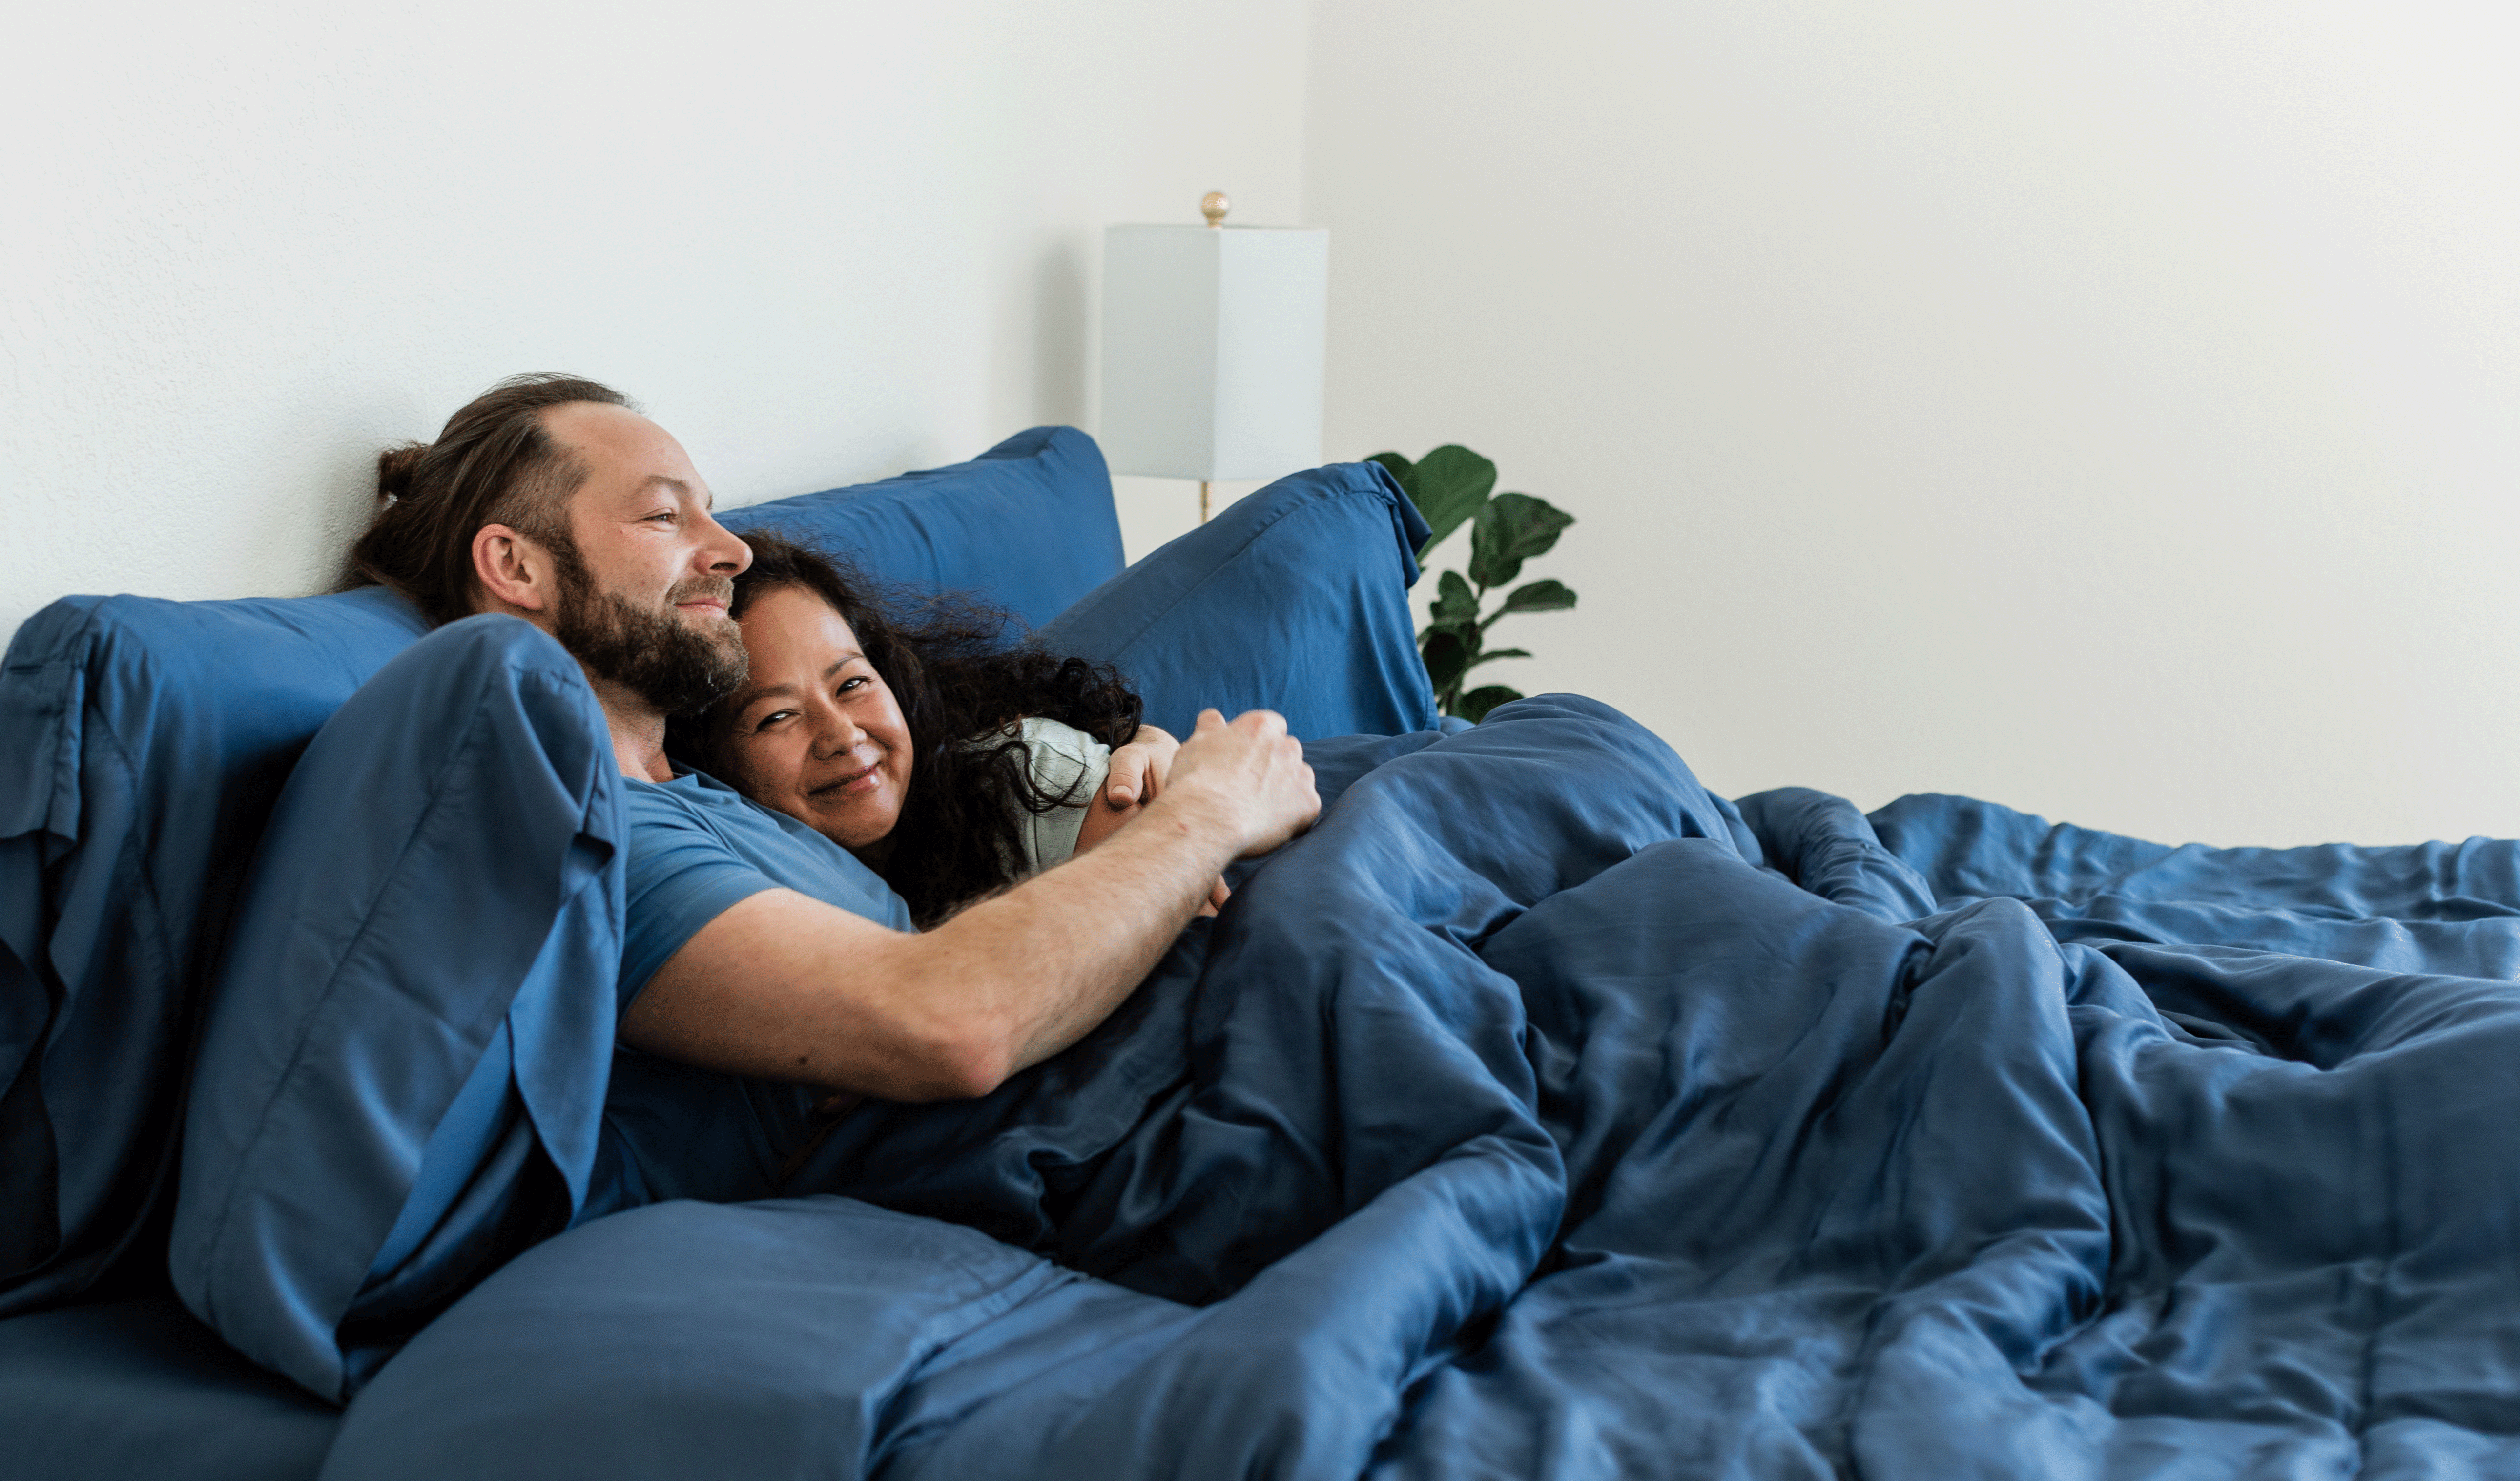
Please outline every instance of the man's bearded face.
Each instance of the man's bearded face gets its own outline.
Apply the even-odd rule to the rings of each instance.
[[[626,688],[668,716],[697,714],[735,690],[746,676],[747,661],[739,627],[732,618],[716,618],[698,630],[684,620],[675,605],[709,595],[731,600],[732,578],[698,577],[678,582],[653,606],[643,605],[597,584],[572,540],[563,535],[548,542],[555,560],[561,601],[554,633],[562,646],[595,674]]]

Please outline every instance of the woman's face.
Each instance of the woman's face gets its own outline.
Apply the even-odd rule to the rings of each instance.
[[[795,817],[851,850],[866,850],[884,841],[898,821],[912,774],[913,749],[906,724],[891,691],[868,660],[848,623],[823,598],[803,587],[778,587],[753,599],[738,621],[749,661],[748,676],[721,711],[719,756],[732,775],[724,778],[757,802]]]

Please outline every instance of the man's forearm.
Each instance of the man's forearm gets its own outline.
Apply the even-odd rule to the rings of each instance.
[[[1011,1074],[1072,1044],[1121,1002],[1186,923],[1235,852],[1231,832],[1203,817],[1194,802],[1158,799],[1132,826],[1094,851],[976,905],[924,935],[897,932],[788,889],[767,891],[739,902],[703,927],[657,973],[622,1020],[622,1039],[634,1048],[710,1068],[911,1100],[985,1095]]]
[[[996,1036],[1004,1053],[999,1079],[1059,1052],[1101,1022],[1135,988],[1207,898],[1236,850],[1229,832],[1199,817],[1194,805],[1159,797],[1126,828],[1093,850],[958,915],[921,939],[930,990],[944,997],[966,996],[976,1020]]]

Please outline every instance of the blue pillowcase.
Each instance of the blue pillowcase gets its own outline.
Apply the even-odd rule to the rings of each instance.
[[[849,558],[862,569],[925,597],[949,591],[968,592],[1014,611],[1029,626],[1042,625],[1122,567],[1122,544],[1105,463],[1092,437],[1071,427],[1044,426],[1018,433],[966,464],[907,473],[880,482],[793,497],[725,513],[720,521],[736,533],[764,528]]]
[[[933,1430],[991,1389],[988,1380],[942,1383],[948,1394],[904,1415],[905,1389],[956,1365],[952,1349],[965,1342],[983,1350],[978,1364],[1011,1347],[1020,1365],[1028,1335],[1047,1364],[1139,1348],[1126,1337],[1167,1334],[1192,1314],[1171,1304],[1088,1280],[975,1231],[830,1196],[724,1205],[675,1201],[605,1218],[524,1254],[419,1336],[348,1412],[325,1467],[331,1481],[422,1481],[444,1477],[856,1477],[884,1469],[879,1441]]]
[[[0,1321],[0,1435],[8,1436],[8,1474],[22,1481],[87,1481],[138,1477],[210,1481],[283,1481],[317,1477],[340,1423],[339,1414],[287,1382],[247,1364],[170,1300],[156,1295],[87,1303]]]
[[[219,937],[264,819],[306,740],[360,684],[427,630],[425,620],[399,597],[374,588],[336,596],[184,603],[129,596],[63,598],[25,621],[10,643],[0,683],[0,1316],[64,1300],[89,1287],[126,1249],[166,1189],[198,1003],[215,966]]]
[[[446,1303],[522,1247],[564,1227],[585,1204],[598,1144],[623,930],[623,786],[604,716],[573,658],[535,626],[488,614],[453,622],[416,643],[344,702],[310,742],[276,805],[238,910],[191,1086],[168,1268],[185,1304],[243,1353],[329,1399],[340,1400]]]
[[[1438,728],[1435,700],[1416,645],[1407,593],[1419,574],[1414,553],[1428,528],[1386,470],[1370,463],[1336,465],[1293,474],[1230,505],[1215,519],[1158,549],[1085,597],[1035,635],[1040,647],[1112,663],[1140,689],[1148,722],[1186,738],[1200,708],[1217,707],[1228,717],[1254,706],[1281,711],[1299,740],[1353,734],[1395,735]]]

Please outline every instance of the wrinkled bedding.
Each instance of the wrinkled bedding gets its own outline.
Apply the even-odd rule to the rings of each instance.
[[[1659,740],[1599,704],[1547,696],[1500,709],[1475,730],[1313,746],[1330,807],[1315,831],[1244,875],[1226,913],[1190,930],[1124,1010],[1075,1049],[976,1103],[862,1107],[813,1151],[772,1201],[660,1204],[600,1219],[525,1252],[420,1334],[349,1410],[326,1475],[1180,1476],[2414,1476],[2520,1473],[2520,844],[2269,851],[2166,849],[1955,798],[1910,798],[1870,817],[1816,791],[1714,798]]]

